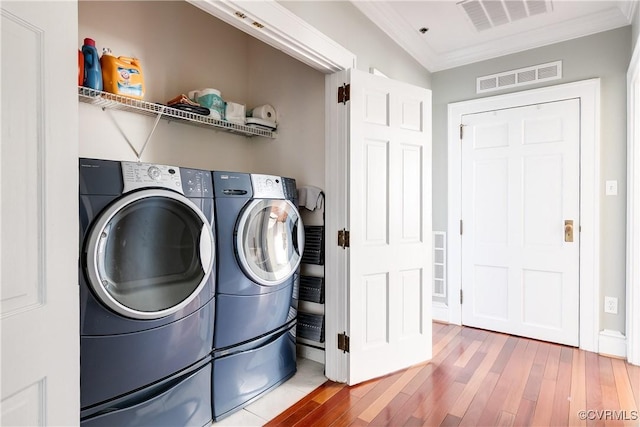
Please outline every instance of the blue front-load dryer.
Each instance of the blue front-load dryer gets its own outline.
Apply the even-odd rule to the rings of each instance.
[[[213,175],[216,215],[216,234],[218,247],[217,266],[216,322],[214,337],[214,349],[219,350],[249,342],[282,329],[289,320],[293,289],[293,277],[299,266],[304,245],[304,228],[297,208],[292,201],[294,194],[289,194],[295,186],[283,185],[283,179],[277,176],[215,171]]]
[[[81,409],[86,410],[112,400],[121,399],[129,393],[166,380],[200,362],[210,354],[212,348],[215,306],[215,251],[213,189],[210,171],[151,164],[90,159],[80,159],[80,252],[79,279],[80,289]]]

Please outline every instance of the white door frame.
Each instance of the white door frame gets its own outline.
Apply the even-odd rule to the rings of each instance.
[[[459,127],[462,115],[473,113],[569,99],[579,98],[581,103],[580,122],[581,143],[580,156],[581,170],[580,185],[581,189],[580,212],[580,315],[579,340],[581,349],[598,352],[599,322],[600,255],[599,251],[600,221],[599,209],[600,155],[600,79],[592,79],[583,81],[449,104],[448,109],[448,231],[447,235],[448,257],[447,275],[449,286],[448,295],[449,323],[461,324],[462,315],[459,297],[461,286],[461,238],[458,232],[461,215],[461,153]]]
[[[346,383],[348,379],[348,355],[338,349],[337,334],[346,331],[348,323],[347,295],[349,251],[339,247],[336,243],[336,232],[347,224],[348,194],[348,154],[346,117],[337,114],[337,88],[343,84],[337,73],[325,76],[325,182],[326,192],[325,206],[327,207],[325,217],[325,375],[333,381]]]
[[[637,218],[640,214],[640,156],[640,124],[638,118],[640,111],[640,43],[637,43],[628,69],[627,78],[628,103],[627,118],[628,123],[627,140],[627,250],[626,317],[627,360],[632,364],[640,365],[640,267],[637,261],[640,256],[640,222]]]

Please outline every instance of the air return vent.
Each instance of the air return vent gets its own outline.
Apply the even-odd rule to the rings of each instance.
[[[503,89],[532,84],[547,81],[559,79],[562,77],[562,61],[547,63],[485,76],[477,78],[476,88],[478,93],[488,92]]]
[[[462,8],[472,24],[477,31],[482,31],[535,15],[551,12],[553,8],[552,0],[465,0],[458,3]]]
[[[447,279],[446,275],[447,263],[446,256],[447,252],[446,243],[446,232],[442,232],[434,231],[433,234],[433,280],[433,287],[432,296],[446,298],[447,296]]]

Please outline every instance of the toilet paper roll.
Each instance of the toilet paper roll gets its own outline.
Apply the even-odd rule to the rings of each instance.
[[[273,106],[269,105],[270,104],[266,104],[255,107],[247,112],[247,116],[261,119],[270,121],[276,123],[276,111]]]
[[[225,119],[231,122],[244,125],[245,123],[245,105],[232,102],[227,102],[225,112]]]

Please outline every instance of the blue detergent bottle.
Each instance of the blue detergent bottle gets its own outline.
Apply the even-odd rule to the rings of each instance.
[[[94,40],[90,38],[85,38],[82,48],[82,52],[84,57],[84,73],[83,86],[93,89],[102,91],[103,89],[102,72],[97,49]]]

